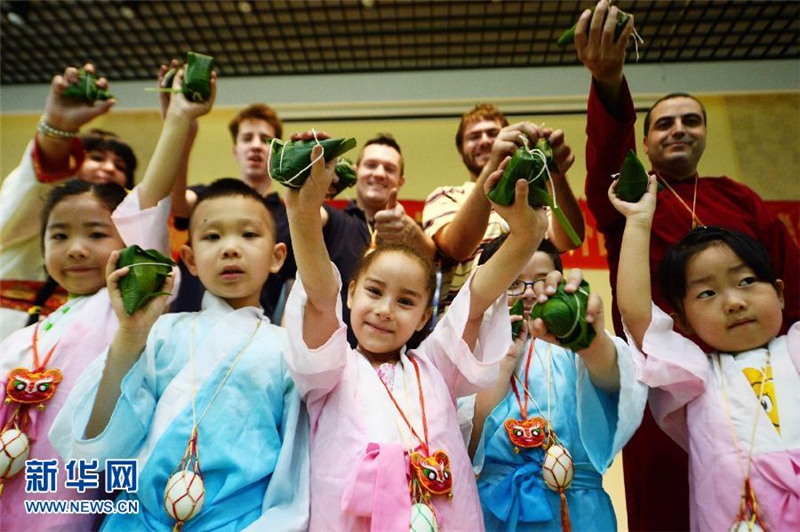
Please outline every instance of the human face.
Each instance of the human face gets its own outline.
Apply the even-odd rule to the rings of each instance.
[[[644,140],[644,147],[655,172],[679,179],[690,177],[696,173],[697,166],[705,148],[707,131],[703,118],[703,112],[699,103],[691,98],[677,97],[660,102],[651,112],[651,124],[647,135]]]
[[[211,199],[201,202],[191,217],[191,246],[181,247],[181,256],[191,274],[199,277],[206,290],[221,298],[235,309],[251,306],[258,306],[262,287],[270,273],[277,273],[280,269],[286,256],[286,246],[282,243],[275,243],[274,227],[264,206],[254,199],[232,196]]]
[[[240,123],[236,140],[233,149],[233,154],[240,167],[243,181],[251,185],[266,180],[268,176],[267,169],[268,153],[271,141],[275,136],[275,130],[267,121],[254,119],[246,119]]]
[[[779,281],[778,290],[769,283],[758,281],[752,269],[744,263],[727,245],[717,244],[704,249],[688,261],[686,274],[687,292],[684,298],[684,316],[677,321],[687,332],[695,334],[708,345],[720,352],[734,353],[763,346],[779,333],[782,321],[783,296],[782,291],[783,284]]]
[[[49,216],[44,238],[44,252],[47,271],[57,282],[71,294],[78,295],[91,295],[106,285],[105,271],[108,258],[112,251],[122,249],[125,245],[112,222],[109,210],[89,192],[65,198],[54,207]]]
[[[393,148],[387,145],[379,144],[371,144],[364,148],[356,171],[357,179],[356,192],[359,204],[364,208],[375,211],[384,209],[388,202],[390,192],[392,188],[400,189],[405,182],[402,170],[402,156]]]
[[[531,283],[538,280],[543,280],[551,271],[555,270],[555,266],[550,256],[546,253],[541,251],[536,251],[525,267],[519,274],[515,283],[519,284],[522,282]],[[537,298],[532,285],[526,284],[523,294],[515,296],[508,295],[508,304],[511,308],[518,300],[523,299],[524,316],[528,316]]]
[[[486,119],[472,123],[466,127],[463,134],[462,151],[461,149],[462,160],[472,175],[477,177],[489,161],[491,156],[491,152],[494,141],[502,128],[501,123],[495,120],[484,120]]]
[[[112,151],[107,150],[88,151],[84,162],[77,174],[78,178],[93,184],[98,184],[115,183],[124,187],[126,184],[126,176],[127,166],[124,160]]]
[[[351,327],[357,339],[360,351],[373,362],[397,361],[400,350],[408,341],[415,331],[421,330],[430,317],[432,310],[428,303],[430,295],[427,291],[426,273],[421,264],[401,252],[391,251],[380,254],[357,280],[350,282],[347,304],[351,311]]]

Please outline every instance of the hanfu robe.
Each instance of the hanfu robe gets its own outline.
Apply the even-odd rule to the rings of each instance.
[[[205,502],[201,511],[183,525],[183,531],[298,530],[306,530],[308,514],[308,471],[307,420],[301,400],[287,372],[283,357],[287,342],[285,330],[269,323],[261,308],[249,307],[233,310],[225,301],[206,291],[201,313],[165,314],[158,319],[150,332],[145,350],[121,382],[121,393],[105,431],[93,439],[84,438],[84,430],[91,414],[107,352],[92,365],[77,384],[49,437],[65,456],[90,459],[135,458],[138,462],[138,493],[121,492],[116,500],[138,500],[141,509],[138,514],[111,514],[104,520],[102,530],[112,531],[127,530],[171,531],[175,522],[164,510],[164,494],[167,481],[180,463],[192,431],[192,394],[196,392],[196,414],[199,419],[241,350],[247,347],[199,426],[198,453],[205,486]],[[194,344],[194,381],[192,385],[189,346]],[[258,322],[262,323],[253,341],[247,346]]]
[[[311,531],[405,531],[409,528],[411,509],[409,489],[409,450],[417,449],[420,444],[410,433],[375,370],[367,359],[349,345],[341,313],[341,300],[337,299],[336,315],[340,326],[324,345],[310,350],[303,339],[304,311],[308,296],[299,277],[287,303],[287,323],[291,345],[286,352],[287,364],[308,407],[311,424]],[[510,344],[510,325],[505,293],[499,297],[484,317],[475,349],[471,351],[462,338],[470,307],[470,282],[460,292],[447,313],[417,349],[402,352],[394,368],[393,394],[417,433],[422,437],[423,427],[417,379],[410,356],[417,360],[424,395],[430,450],[442,449],[449,455],[453,497],[432,496],[440,530],[465,531],[483,531],[483,520],[472,468],[458,425],[456,399],[492,385],[499,374],[498,363],[505,355]]]
[[[549,417],[556,434],[573,459],[574,479],[565,491],[573,530],[616,530],[616,519],[611,500],[602,485],[602,475],[639,425],[647,398],[647,387],[636,380],[629,346],[619,338],[614,338],[620,377],[620,391],[609,393],[595,386],[580,356],[559,346],[536,340],[528,373],[527,389],[534,400],[528,400],[527,417]],[[473,461],[487,530],[561,532],[560,495],[547,487],[542,478],[544,451],[540,448],[520,449],[516,454],[504,424],[507,419],[522,419],[519,403],[513,390],[509,387],[509,392],[485,420],[482,435]],[[530,345],[529,339],[515,369],[516,375],[523,381]],[[517,382],[520,399],[525,402],[523,387]],[[548,393],[548,365],[551,374]]]
[[[30,407],[32,422],[27,433],[31,444],[29,458],[40,460],[59,459],[58,455],[47,437],[48,431],[82,372],[110,344],[118,327],[118,320],[112,309],[107,289],[103,288],[91,295],[74,297],[46,318],[39,327],[39,355],[42,360],[55,344],[56,348],[47,367],[59,369],[64,377],[41,413]],[[22,500],[93,500],[102,498],[102,489],[89,489],[83,493],[63,487],[66,476],[64,461],[59,461],[58,488],[55,493],[25,493],[25,470],[6,481],[4,493],[0,499],[0,530],[25,530],[29,528],[39,531],[68,529],[76,532],[92,529],[97,516],[73,514],[27,514]],[[114,211],[111,218],[125,244],[157,249],[168,253],[167,220],[170,210],[170,198],[165,198],[154,207],[144,210],[139,209],[138,189],[135,188]],[[5,423],[14,405],[5,405],[7,377],[10,371],[19,366],[33,369],[33,354],[32,345],[34,326],[14,331],[0,346],[2,355],[0,363],[0,417]]]
[[[767,347],[736,354],[706,353],[692,341],[673,331],[673,320],[653,304],[653,317],[644,337],[642,350],[633,349],[637,378],[651,387],[650,406],[658,425],[689,453],[690,503],[691,530],[728,530],[738,514],[753,427],[757,423],[753,445],[753,456],[750,477],[760,513],[768,530],[781,531],[800,530],[800,383],[800,322],[794,324],[787,334],[773,339]],[[776,430],[736,359],[758,354],[766,348],[770,352],[773,381],[780,417],[780,433]]]

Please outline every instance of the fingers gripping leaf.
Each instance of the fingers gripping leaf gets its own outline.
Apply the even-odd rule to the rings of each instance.
[[[63,97],[71,98],[91,102],[98,100],[104,101],[105,100],[113,99],[114,97],[110,92],[97,88],[97,77],[92,74],[87,72],[81,68],[78,73],[77,83],[69,85],[62,94]]]
[[[510,308],[509,313],[512,316],[516,315],[523,316],[524,312],[524,304],[522,299],[520,299]],[[512,334],[512,339],[515,339],[519,337],[523,323],[522,319],[511,324]]]
[[[284,142],[278,139],[274,139],[271,144],[269,168],[271,178],[290,188],[300,188],[311,173],[312,162],[311,157],[311,151],[318,142],[323,148],[323,155],[326,162],[334,159],[350,150],[356,146],[356,141],[353,137],[347,139],[305,140]]]
[[[618,178],[618,182],[616,192],[619,198],[627,202],[638,202],[647,189],[649,180],[647,172],[636,154],[630,149],[625,158]]]
[[[160,291],[166,279],[170,275],[175,264],[172,260],[155,250],[145,250],[137,245],[133,245],[121,250],[117,264],[118,268],[129,267],[129,273],[120,279],[119,285],[122,296],[126,314],[130,316],[137,310],[142,307],[151,299],[160,295],[169,295],[169,293]]]
[[[333,185],[334,191],[333,196],[336,196],[346,188],[350,188],[356,184],[356,167],[354,163],[348,159],[343,157],[338,157],[335,169],[336,176],[338,177],[338,182]]]
[[[544,303],[536,303],[532,309],[531,314],[532,319],[541,318],[549,331],[566,347],[574,351],[579,351],[587,348],[592,342],[596,334],[594,327],[586,321],[586,311],[590,290],[590,286],[586,281],[582,281],[578,289],[572,294],[565,293],[566,282],[562,282],[558,287],[556,293]]]
[[[616,42],[630,18],[630,14],[618,10],[614,38]],[[565,46],[574,40],[574,38],[577,26],[577,21],[574,25],[559,36],[556,42],[558,46]],[[597,6],[593,6],[589,9],[593,12]],[[613,2],[609,2],[611,5]]]

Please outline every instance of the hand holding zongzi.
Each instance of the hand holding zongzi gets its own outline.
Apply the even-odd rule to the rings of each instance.
[[[574,38],[578,57],[585,66],[591,71],[593,78],[603,86],[608,85],[616,85],[622,82],[622,74],[628,42],[634,31],[634,25],[633,16],[622,12],[615,6],[609,7],[609,3],[605,0],[601,0],[592,11],[588,9],[583,12],[574,28]]]
[[[95,75],[95,66],[88,62],[82,69],[67,67],[62,74],[53,77],[42,120],[51,127],[62,131],[75,132],[98,116],[108,112],[115,103],[114,99],[109,99],[97,101],[63,96],[77,89],[71,88],[79,84],[80,73]],[[109,86],[105,77],[95,78],[96,87],[106,92]]]

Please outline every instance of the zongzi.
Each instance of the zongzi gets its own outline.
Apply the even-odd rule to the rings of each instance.
[[[578,289],[572,295],[565,292],[566,281],[562,281],[559,285],[555,294],[551,296],[545,303],[535,303],[530,314],[531,319],[541,318],[549,331],[566,347],[574,351],[579,351],[588,347],[592,342],[596,334],[594,327],[586,321],[586,311],[590,290],[590,286],[586,281],[582,281]]]
[[[333,191],[331,197],[334,197],[340,193],[345,189],[354,186],[357,180],[355,164],[350,160],[343,157],[339,157],[336,164],[335,171],[338,181],[332,185]]]
[[[275,138],[271,144],[269,170],[271,178],[288,187],[295,188],[300,188],[310,174],[312,165],[311,154],[313,148],[318,142],[323,148],[325,162],[334,159],[350,150],[356,146],[356,140],[352,138],[345,139],[310,140],[304,140],[284,142]]]
[[[120,251],[120,255],[117,264],[118,268],[129,267],[129,273],[121,278],[119,284],[126,313],[130,315],[143,306],[151,299],[160,295],[168,295],[168,293],[160,291],[166,279],[170,275],[175,264],[172,260],[153,249],[145,250],[137,245],[132,245]]]
[[[78,78],[77,83],[68,85],[61,96],[65,97],[83,100],[89,102],[93,102],[97,100],[107,100],[115,98],[110,92],[97,88],[97,77],[94,75],[85,71],[84,69],[80,69],[78,73]]]

